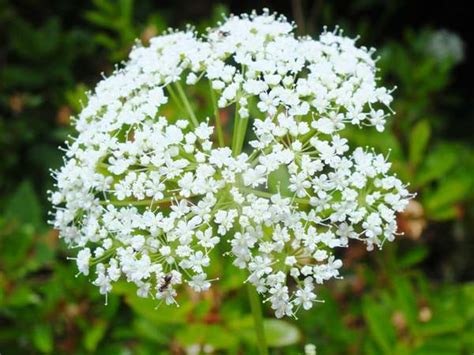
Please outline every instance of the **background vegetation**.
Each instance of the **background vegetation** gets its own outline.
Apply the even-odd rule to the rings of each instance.
[[[371,145],[383,153],[389,150],[396,171],[418,195],[398,221],[406,235],[380,251],[367,254],[363,246],[356,244],[344,253],[345,278],[321,288],[319,292],[325,302],[296,320],[267,320],[268,340],[275,354],[301,354],[305,343],[316,343],[319,354],[472,354],[474,350],[474,208],[473,110],[470,19],[463,17],[463,2],[423,2],[363,0],[351,1],[236,2],[219,5],[204,0],[163,2],[123,0],[64,1],[0,0],[0,353],[111,354],[253,353],[255,341],[245,291],[240,289],[241,276],[231,271],[225,260],[219,266],[226,277],[202,297],[191,294],[181,300],[181,308],[165,307],[155,308],[154,302],[136,298],[125,283],[113,290],[108,306],[86,277],[75,277],[76,266],[66,259],[68,251],[47,223],[49,206],[46,191],[53,185],[48,171],[61,165],[61,153],[57,148],[72,132],[69,119],[80,110],[85,91],[94,87],[101,73],[109,74],[117,63],[125,58],[136,37],[145,42],[168,27],[192,22],[201,30],[217,22],[222,12],[244,12],[265,6],[286,14],[298,22],[300,34],[317,34],[325,23],[332,29],[337,23],[351,36],[361,34],[361,43],[379,47],[381,77],[385,84],[398,86],[394,108],[397,114],[389,129],[382,136],[356,130],[346,133],[360,145]]]

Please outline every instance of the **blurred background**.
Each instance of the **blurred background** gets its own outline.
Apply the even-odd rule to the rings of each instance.
[[[340,256],[344,259],[344,279],[327,284],[318,291],[325,302],[308,312],[301,312],[298,318],[266,322],[268,340],[274,354],[301,354],[306,343],[314,343],[321,354],[474,354],[474,166],[473,43],[472,18],[464,1],[384,1],[378,0],[334,1],[230,1],[218,3],[204,0],[147,1],[119,0],[69,1],[0,0],[0,354],[185,354],[216,353],[253,354],[255,342],[246,294],[241,288],[241,280],[225,262],[222,268],[225,277],[203,296],[188,295],[180,301],[182,307],[156,307],[154,302],[137,298],[125,284],[115,288],[106,307],[103,298],[84,276],[77,277],[74,263],[66,260],[68,252],[55,231],[47,225],[49,205],[46,192],[52,185],[49,169],[60,167],[62,154],[58,148],[72,132],[70,118],[79,112],[86,92],[125,58],[137,37],[144,43],[170,26],[181,28],[191,22],[201,31],[217,22],[223,13],[239,13],[267,7],[286,15],[298,24],[297,33],[317,36],[325,24],[331,29],[338,25],[350,36],[360,35],[360,44],[378,48],[380,76],[384,86],[397,86],[393,108],[397,112],[383,135],[367,130],[346,132],[355,144],[372,146],[382,153],[390,152],[394,170],[417,194],[405,213],[399,216],[399,227],[406,235],[368,255],[363,245],[355,244]]]

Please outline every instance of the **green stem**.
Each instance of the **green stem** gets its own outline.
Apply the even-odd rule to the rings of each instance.
[[[106,205],[111,204],[115,206],[148,206],[152,204],[157,205],[162,203],[166,203],[170,202],[175,199],[180,199],[179,197],[171,196],[167,197],[160,200],[147,199],[141,200],[103,200],[99,202],[102,205]]]
[[[225,145],[224,138],[221,121],[219,110],[219,109],[217,105],[215,93],[213,87],[212,89],[212,85],[211,81],[209,81],[210,89],[211,100],[213,104],[215,120],[216,124],[216,129],[218,141],[220,147],[224,147]]]
[[[234,157],[238,156],[242,150],[243,144],[246,134],[248,118],[244,118],[240,117],[239,112],[239,95],[237,95],[235,106],[234,121],[233,137],[232,144],[232,151]]]
[[[237,144],[238,138],[240,134],[239,127],[240,129],[240,118],[238,114],[238,102],[235,103],[234,121],[234,125],[232,137],[232,150],[233,156],[237,156],[240,152],[237,147]]]
[[[199,126],[199,123],[194,112],[190,103],[180,83],[176,81],[175,85],[179,95],[186,109],[187,110],[191,120],[195,127]]]
[[[264,325],[260,300],[260,298],[254,286],[247,282],[247,286],[248,296],[250,301],[251,309],[254,321],[255,331],[256,329],[256,334],[258,349],[260,355],[269,355],[268,348],[266,342],[264,330]]]
[[[260,298],[254,286],[247,282],[247,289],[252,313],[254,320],[258,349],[260,355],[269,355],[264,332],[264,325]],[[239,117],[238,110],[238,94],[235,106],[235,116],[233,136],[232,147],[232,152],[234,156],[238,156],[241,152],[243,139],[239,138],[246,135],[247,122],[241,123],[242,118]],[[247,121],[249,119],[243,119]]]
[[[166,85],[166,89],[171,98],[177,107],[181,110],[183,114],[185,113],[185,109],[183,108],[182,104],[178,98],[171,84],[170,83],[167,87]]]
[[[246,134],[248,121],[248,118],[240,118],[239,126],[238,131],[239,131],[239,135],[236,142],[237,150],[240,151],[242,150]]]

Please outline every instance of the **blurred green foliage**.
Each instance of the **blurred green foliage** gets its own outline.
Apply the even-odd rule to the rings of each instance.
[[[25,13],[36,10],[30,3],[0,0],[0,184],[0,354],[32,353],[163,354],[189,352],[254,353],[255,337],[245,291],[240,288],[243,279],[221,254],[211,275],[226,275],[205,295],[185,294],[179,299],[180,307],[160,307],[152,300],[139,299],[126,283],[120,284],[108,298],[108,305],[85,277],[77,277],[74,263],[67,260],[68,251],[46,223],[48,206],[46,190],[53,184],[48,171],[61,163],[61,152],[57,148],[72,132],[69,119],[82,108],[86,93],[100,78],[99,73],[109,74],[117,62],[125,59],[136,38],[144,42],[176,22],[173,16],[181,9],[163,10],[149,2],[98,0],[83,4],[57,3],[36,22]],[[298,320],[265,319],[268,342],[275,354],[300,354],[305,343],[317,344],[318,354],[466,354],[474,352],[474,286],[472,282],[473,248],[474,153],[470,138],[453,140],[447,133],[457,121],[470,118],[454,116],[451,109],[466,104],[456,99],[456,90],[451,90],[454,70],[463,58],[432,51],[437,32],[431,29],[406,29],[403,38],[382,38],[384,45],[380,49],[380,77],[386,84],[398,87],[393,108],[397,114],[383,134],[372,131],[352,129],[346,133],[356,144],[373,146],[376,150],[389,154],[395,170],[418,195],[405,214],[399,216],[400,226],[406,235],[397,242],[369,256],[361,245],[356,245],[341,256],[346,266],[344,279],[323,287],[319,292],[325,303],[308,312],[301,313]],[[358,21],[338,13],[335,6],[325,3],[316,15],[294,16],[306,31],[313,31],[318,23],[340,23],[351,33],[360,33],[375,41],[368,28],[376,19]],[[220,5],[194,25],[199,31],[217,22],[226,7]],[[209,115],[212,108],[203,104],[198,111]],[[373,1],[358,1],[359,6],[370,6]],[[388,16],[397,16],[394,9]]]

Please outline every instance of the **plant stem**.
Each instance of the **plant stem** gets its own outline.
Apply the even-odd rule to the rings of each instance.
[[[99,202],[102,205],[106,205],[111,204],[114,206],[148,206],[153,205],[151,204],[158,205],[164,203],[168,203],[174,200],[178,200],[182,198],[183,197],[177,196],[171,196],[158,200],[151,199],[137,200],[103,200]]]
[[[260,298],[255,287],[248,282],[247,283],[247,289],[253,317],[257,341],[258,349],[260,355],[269,355],[264,332],[264,325]],[[238,112],[239,108],[238,101],[238,94],[235,106],[235,112],[233,136],[232,147],[232,152],[235,157],[241,153],[247,127],[247,123],[248,119],[244,119],[247,122],[242,122],[243,119],[240,117]]]
[[[210,92],[211,100],[213,104],[215,120],[216,124],[216,129],[218,141],[220,147],[224,147],[225,143],[224,142],[224,138],[221,121],[220,116],[219,109],[217,105],[215,93],[213,87],[212,89],[212,84],[210,80],[209,82],[210,88]]]
[[[239,138],[238,138],[240,134],[239,127],[240,129],[240,118],[238,114],[238,102],[235,103],[234,122],[234,126],[232,136],[232,152],[234,157],[241,153],[240,152],[237,147],[237,142]]]
[[[264,329],[264,325],[260,300],[260,298],[255,288],[251,283],[247,283],[247,289],[253,317],[256,334],[258,350],[260,355],[268,355],[268,350],[265,337]]]
[[[182,87],[179,81],[178,80],[175,84],[176,88],[181,99],[187,111],[194,126],[197,127],[199,126],[199,123],[188,99],[185,92]]]
[[[175,104],[182,112],[184,114],[186,110],[184,108],[173,88],[171,84],[170,83],[167,87],[166,85],[166,89],[171,98]]]
[[[248,118],[240,118],[238,132],[239,130],[239,135],[236,142],[237,150],[239,151],[243,150],[242,149],[246,134],[248,121]]]

